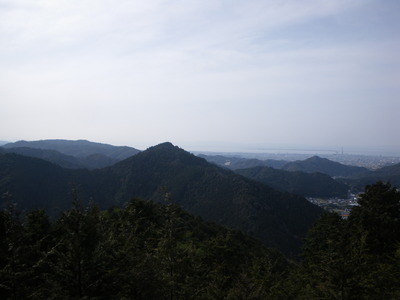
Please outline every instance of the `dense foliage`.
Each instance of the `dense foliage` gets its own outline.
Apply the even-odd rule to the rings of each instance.
[[[344,220],[334,213],[326,213],[309,233],[305,244],[302,265],[292,273],[291,278],[287,283],[288,299],[400,299],[400,192],[389,184],[379,183],[366,187],[365,192],[359,197],[359,206],[353,209],[348,219]]]
[[[163,205],[139,200],[133,200],[124,208],[111,208],[106,211],[100,211],[94,207],[83,208],[76,200],[73,208],[65,212],[56,221],[50,221],[48,216],[41,210],[30,211],[25,217],[20,217],[12,207],[0,213],[0,299],[264,299],[280,295],[279,286],[282,278],[287,275],[289,265],[285,258],[276,251],[267,249],[261,243],[242,234],[211,223],[207,223],[184,212],[172,204]]]
[[[0,299],[7,299],[345,299],[400,299],[400,192],[389,184],[379,183],[366,187],[365,191],[359,198],[359,206],[354,208],[346,221],[334,213],[325,213],[307,235],[301,262],[290,262],[277,252],[266,248],[259,242],[243,234],[212,223],[208,223],[190,215],[171,203],[171,193],[164,191],[164,204],[134,199],[123,208],[114,207],[102,212],[94,206],[82,207],[75,192],[73,208],[64,212],[58,219],[51,220],[43,210],[34,210],[21,217],[13,205],[0,212]]]

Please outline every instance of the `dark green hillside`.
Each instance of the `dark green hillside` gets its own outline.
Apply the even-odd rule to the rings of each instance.
[[[64,169],[53,164],[37,159],[11,154],[2,155],[0,162],[0,192],[11,194],[15,202],[23,209],[29,209],[35,207],[43,207],[53,215],[70,204],[71,190],[76,188],[84,201],[93,201],[103,208],[107,208],[113,205],[121,206],[132,198],[136,197],[163,202],[166,196],[186,210],[207,220],[213,221],[242,231],[261,240],[268,246],[277,248],[287,254],[298,254],[304,236],[323,211],[302,197],[280,192],[261,184],[211,164],[169,143],[165,143],[148,149],[113,166],[95,171]]]
[[[103,182],[116,181],[111,190],[110,185],[100,184],[95,194],[90,195],[101,203],[112,196],[116,203],[122,203],[132,197],[139,197],[163,202],[164,195],[167,191],[174,202],[182,206],[185,210],[209,220],[234,228],[239,229],[261,240],[269,246],[278,248],[286,253],[297,252],[301,244],[301,240],[323,210],[311,204],[302,197],[280,192],[213,165],[169,143],[165,143],[149,149],[111,167],[97,172],[97,178]],[[101,197],[107,195],[105,199]]]
[[[39,158],[56,164],[62,167],[67,168],[84,168],[85,166],[79,159],[73,156],[63,154],[55,150],[39,149],[35,148],[21,147],[17,147],[15,148],[7,148],[3,150],[7,153],[13,153],[31,157]]]
[[[383,167],[374,171],[369,172],[356,177],[357,178],[370,178],[375,179],[375,182],[379,180],[382,181],[389,181],[393,184],[397,186],[400,186],[400,164],[397,164],[389,166]]]
[[[246,299],[278,299],[281,293],[280,284],[287,275],[290,265],[282,255],[275,251],[266,248],[259,242],[240,233],[215,224],[205,222],[190,215],[173,205],[164,205],[138,200],[132,200],[123,208],[112,208],[107,211],[100,211],[94,207],[83,208],[77,201],[71,210],[65,212],[53,223],[43,211],[33,211],[28,213],[24,219],[20,218],[11,211],[0,211],[0,299],[6,299]]]
[[[255,300],[268,299],[400,299],[400,192],[389,184],[379,182],[371,186],[367,186],[364,193],[359,196],[359,205],[352,210],[348,219],[344,220],[335,213],[325,213],[308,233],[303,247],[302,262],[290,263],[276,251],[265,248],[260,242],[241,233],[188,214],[165,198],[165,205],[135,199],[128,201],[123,208],[112,207],[102,212],[94,206],[83,207],[75,194],[72,208],[55,219],[51,219],[41,210],[31,211],[21,216],[12,206],[0,211],[0,299],[251,299]]]
[[[378,181],[389,182],[394,186],[400,188],[400,164],[396,164],[394,165],[388,166],[372,171],[366,172],[345,180],[343,181],[352,187],[354,191],[359,192],[363,190],[364,186],[374,183]]]
[[[342,183],[336,181],[326,174],[318,173],[292,172],[274,169],[267,167],[256,167],[254,168],[236,170],[236,173],[270,186],[276,189],[308,197],[321,197],[325,198],[334,197],[346,197],[349,189],[349,187]]]
[[[140,152],[140,151],[134,148],[125,146],[114,146],[106,144],[92,142],[84,140],[70,141],[72,140],[42,140],[38,141],[19,141],[14,143],[10,143],[3,146],[6,149],[10,150],[13,148],[26,148],[57,151],[65,155],[74,157],[78,160],[74,164],[78,166],[74,166],[63,165],[63,161],[67,157],[61,157],[61,161],[55,160],[54,154],[45,152],[41,154],[41,158],[51,161],[66,167],[84,167],[90,169],[106,167],[136,154]],[[24,155],[38,157],[37,153],[32,152],[32,155],[29,152],[25,151]]]
[[[310,158],[302,161],[298,161],[290,162],[283,166],[281,170],[292,171],[300,171],[310,173],[317,173],[317,172],[326,174],[332,177],[349,177],[357,175],[368,171],[368,169],[362,167],[350,166],[344,165],[337,162],[334,162],[328,159],[315,156]]]
[[[359,205],[353,208],[348,219],[344,220],[334,213],[326,213],[309,232],[305,241],[302,264],[298,270],[294,270],[290,279],[285,281],[289,289],[282,288],[289,292],[283,299],[400,299],[400,192],[389,184],[379,182],[365,188],[365,192],[360,195],[358,201]]]
[[[71,202],[71,194],[74,178],[77,173],[71,173],[67,170],[49,162],[43,160],[10,153],[0,155],[0,195],[2,195],[1,204],[2,207],[7,206],[10,201],[14,201],[18,204],[18,208],[22,210],[28,210],[36,208],[43,208],[54,213],[65,209],[69,207]]]

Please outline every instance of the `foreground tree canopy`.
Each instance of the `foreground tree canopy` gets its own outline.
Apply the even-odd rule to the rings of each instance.
[[[294,299],[400,299],[400,192],[389,184],[379,183],[366,187],[364,193],[359,196],[359,206],[353,208],[348,220],[343,220],[335,213],[326,213],[310,231],[306,240],[303,253],[303,262],[296,272],[292,273],[290,282],[293,286],[292,295]]]
[[[259,242],[240,233],[189,215],[167,200],[165,205],[134,199],[123,208],[111,208],[106,211],[100,211],[95,207],[81,207],[76,195],[73,208],[65,212],[56,220],[51,220],[43,211],[35,210],[21,217],[12,206],[0,213],[0,299],[400,299],[400,192],[388,184],[378,183],[367,187],[359,199],[359,206],[354,208],[347,220],[341,219],[337,214],[326,213],[310,231],[304,245],[302,262],[292,263],[276,251],[266,248]]]
[[[280,279],[288,270],[288,264],[285,258],[276,251],[265,248],[262,243],[237,232],[212,223],[207,223],[186,213],[173,204],[166,205],[134,199],[124,208],[112,208],[106,211],[100,211],[94,207],[84,208],[76,201],[72,209],[63,213],[59,219],[52,222],[43,211],[32,211],[23,218],[19,217],[12,208],[0,213],[0,299],[237,299],[250,296],[256,299],[263,299],[279,283]]]

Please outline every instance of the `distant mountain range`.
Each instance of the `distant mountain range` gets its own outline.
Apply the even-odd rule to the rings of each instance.
[[[289,162],[284,160],[277,160],[269,159],[265,160],[244,158],[240,157],[234,157],[218,155],[213,156],[200,154],[199,157],[201,157],[212,163],[216,164],[222,167],[233,170],[244,169],[256,167],[271,167],[275,169],[279,169],[292,172],[297,171],[308,173],[321,173],[326,174],[332,177],[349,177],[364,173],[368,171],[368,169],[362,167],[350,166],[335,162],[328,159],[317,156],[314,156],[304,160],[293,161]]]
[[[354,166],[346,165],[316,156],[311,157],[307,159],[289,162],[280,160],[268,160],[250,159],[218,155],[198,155],[211,162],[225,168],[231,169],[240,174],[254,180],[261,182],[277,189],[312,197],[342,197],[346,194],[344,190],[346,186],[355,193],[362,192],[366,184],[372,184],[378,181],[390,182],[395,186],[400,187],[400,164],[385,167],[372,171],[366,168]]]
[[[400,164],[396,164],[394,165],[388,166],[378,169],[374,171],[368,171],[357,175],[350,178],[346,178],[341,180],[346,184],[352,187],[353,190],[357,191],[361,191],[365,185],[369,185],[374,183],[378,181],[389,182],[394,186],[400,188]]]
[[[6,152],[16,153],[22,155],[44,159],[66,168],[85,168],[92,169],[101,168],[115,164],[115,163],[127,158],[140,152],[140,151],[134,148],[125,146],[114,146],[106,144],[96,143],[83,140],[72,141],[68,140],[42,140],[38,141],[20,141],[13,143],[8,143],[3,146]]]
[[[297,254],[307,231],[321,215],[322,209],[310,203],[302,197],[281,192],[209,163],[169,143],[165,143],[148,149],[110,167],[91,171],[67,169],[43,160],[10,153],[0,154],[0,193],[3,197],[2,201],[5,206],[8,202],[15,201],[21,209],[44,208],[53,215],[70,207],[72,190],[76,189],[83,200],[96,202],[101,208],[107,208],[113,205],[121,206],[127,201],[135,197],[162,202],[168,199],[190,212],[207,220],[240,230],[263,241],[266,245],[276,248],[287,254]]]
[[[316,156],[311,157],[305,160],[290,162],[284,165],[281,169],[288,171],[300,171],[308,173],[313,173],[317,172],[326,174],[333,177],[350,177],[364,173],[369,171],[368,169],[361,167],[343,165],[343,164],[329,160],[330,159],[323,158]]]
[[[265,166],[272,167],[278,169],[285,165],[288,162],[284,160],[276,160],[270,159],[264,160],[256,159],[252,159],[237,157],[229,157],[221,155],[211,155],[199,154],[198,156],[205,159],[210,162],[225,168],[233,170],[249,168],[261,166]]]
[[[346,192],[346,184],[355,189],[365,183],[372,183],[377,180],[389,180],[395,185],[400,183],[400,164],[380,169],[373,172],[363,168],[347,166],[317,157],[301,161],[285,163],[279,170],[264,166],[242,170],[236,170],[237,174],[230,170],[218,166],[168,143],[158,145],[141,152],[131,147],[120,147],[83,141],[46,140],[33,142],[18,142],[0,147],[0,186],[1,206],[6,206],[15,201],[23,211],[41,207],[54,216],[70,207],[73,191],[77,191],[80,198],[86,202],[92,201],[104,209],[113,206],[123,206],[126,202],[135,197],[165,203],[166,200],[176,203],[189,212],[220,224],[240,230],[289,255],[296,255],[299,251],[304,237],[307,231],[321,215],[322,209],[291,193],[307,196],[315,195],[328,197],[341,196]],[[236,166],[250,165],[261,161],[236,160]],[[329,176],[347,176],[339,183]]]
[[[235,172],[249,178],[263,183],[276,189],[308,197],[319,197],[326,198],[337,197],[346,198],[350,187],[343,183],[336,181],[328,175],[321,173],[307,173],[300,171],[296,171],[292,172],[283,170],[279,170],[268,167],[256,167],[244,169],[235,170]]]

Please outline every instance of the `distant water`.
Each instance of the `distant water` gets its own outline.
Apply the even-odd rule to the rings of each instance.
[[[355,155],[378,156],[400,157],[400,149],[391,148],[387,147],[377,147],[373,149],[351,147],[336,148],[332,147],[329,148],[325,147],[244,147],[227,146],[223,147],[210,147],[207,152],[234,153],[244,153],[263,154],[261,153],[270,154],[279,154],[281,155],[286,154],[291,155],[295,154],[312,156],[315,155],[325,156],[338,155]],[[205,152],[199,150],[198,152]]]

